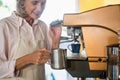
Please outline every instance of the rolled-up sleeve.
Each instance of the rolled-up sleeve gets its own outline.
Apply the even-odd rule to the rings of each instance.
[[[15,65],[15,61],[0,61],[0,78],[10,77],[14,77],[14,71]]]
[[[7,33],[6,30],[4,23],[0,21],[0,78],[11,77],[15,76],[14,75],[15,64],[16,60],[9,60],[8,58],[10,53],[8,51],[8,45],[9,47],[8,40],[8,35],[5,33]]]

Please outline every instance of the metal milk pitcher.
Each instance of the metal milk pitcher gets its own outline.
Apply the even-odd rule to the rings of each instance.
[[[67,52],[67,49],[63,49],[57,48],[58,49],[54,49],[52,50],[51,59],[51,67],[54,69],[65,69],[65,65]]]

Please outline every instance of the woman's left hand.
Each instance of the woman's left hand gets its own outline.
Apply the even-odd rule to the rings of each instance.
[[[60,24],[50,27],[52,37],[52,41],[53,43],[52,42],[53,48],[57,48],[59,45],[60,40],[62,31],[62,24]]]

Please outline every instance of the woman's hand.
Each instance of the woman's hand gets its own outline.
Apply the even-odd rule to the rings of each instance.
[[[40,65],[46,63],[50,57],[50,51],[49,51],[44,48],[45,49],[39,49],[31,54],[29,55],[31,56],[30,59],[31,63],[35,64],[36,65]]]
[[[30,64],[39,65],[41,65],[47,62],[50,57],[50,53],[52,53],[50,51],[45,49],[44,47],[43,49],[39,49],[29,54],[17,59],[16,62],[16,70],[18,70],[24,67],[25,67]]]
[[[51,26],[50,27],[52,40],[52,47],[54,48],[58,48],[59,47],[60,37],[61,39],[62,28],[62,24],[61,23]],[[54,20],[54,22],[55,22],[55,21]]]

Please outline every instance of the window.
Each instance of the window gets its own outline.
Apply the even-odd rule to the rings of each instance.
[[[1,19],[10,15],[12,14],[10,13],[14,10],[15,10],[16,7],[15,2],[16,4],[16,0],[0,0],[0,19]]]

